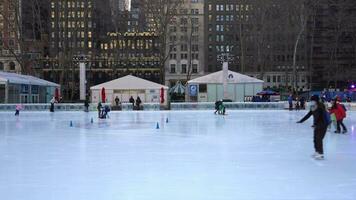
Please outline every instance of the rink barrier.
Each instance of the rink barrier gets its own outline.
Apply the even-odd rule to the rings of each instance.
[[[288,109],[288,102],[228,102],[224,102],[226,109],[233,110],[279,110]],[[209,102],[198,102],[200,103],[192,102],[186,102],[184,103],[171,103],[170,107],[172,111],[173,110],[215,110],[215,103]],[[84,111],[84,104],[55,104],[55,111]],[[49,111],[50,107],[50,104],[22,104],[22,111]],[[143,106],[143,110],[148,111],[155,111],[162,110],[160,104],[154,104],[144,103]],[[0,111],[8,111],[15,112],[16,104],[0,104]],[[123,103],[120,110],[125,111],[132,111],[133,109],[132,104],[128,103]],[[356,111],[356,103],[343,103],[348,111]],[[97,111],[97,104],[90,104],[89,109],[91,111]],[[103,104],[103,106],[107,105],[112,107],[111,104]],[[307,104],[307,110],[308,108],[308,102]]]
[[[80,103],[75,104],[59,103],[60,104],[55,104],[55,111],[84,111],[84,105]],[[22,106],[22,111],[49,111],[50,108],[50,104],[21,104]],[[160,104],[154,104],[147,103],[143,104],[143,110],[151,111],[152,110],[160,110]],[[17,104],[0,104],[0,111],[15,111],[16,105],[19,105]],[[132,104],[130,103],[123,103],[120,110],[127,111],[133,110]],[[97,104],[90,104],[89,109],[89,111],[97,111]],[[108,105],[109,106],[113,108],[114,107],[110,104],[102,104],[102,106]]]
[[[227,110],[252,110],[256,109],[261,110],[261,109],[272,110],[283,110],[285,106],[285,102],[224,102],[224,106],[225,106]],[[201,102],[197,103],[172,103],[171,106],[171,110],[214,110],[215,108],[215,103],[211,102]]]

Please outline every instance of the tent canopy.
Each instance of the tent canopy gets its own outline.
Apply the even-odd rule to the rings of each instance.
[[[197,84],[222,84],[223,78],[223,72],[222,70],[214,73],[213,73],[188,81],[188,84],[196,83]],[[239,83],[264,83],[264,81],[245,75],[232,71],[229,70],[228,73],[228,82],[229,84],[234,83],[238,84]]]
[[[94,86],[93,86],[89,89],[94,90],[102,90],[100,89],[104,88],[107,90],[143,90],[156,89],[160,89],[163,87],[164,89],[168,89],[168,87],[163,85],[159,84],[140,78],[131,75],[127,75],[127,76],[122,77],[111,81]]]
[[[256,94],[258,95],[279,95],[279,93],[274,91],[270,89],[267,89],[262,91],[258,93]]]
[[[25,84],[30,85],[43,86],[58,87],[61,85],[48,81],[32,76],[6,72],[0,71],[0,82],[6,83],[4,82],[6,82],[14,84]]]

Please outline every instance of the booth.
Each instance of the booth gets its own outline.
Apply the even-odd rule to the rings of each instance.
[[[144,103],[157,103],[166,104],[168,87],[160,84],[156,83],[140,78],[130,75],[128,75],[105,83],[90,87],[91,93],[91,102],[94,103],[103,102],[103,99],[107,103],[115,104],[115,98],[118,97],[121,103],[128,103],[131,96],[135,99],[139,96],[143,104]]]
[[[48,103],[53,96],[55,95],[55,91],[59,91],[60,85],[55,83],[44,80],[36,77],[25,75],[0,71],[0,103]]]
[[[224,94],[223,83],[223,79],[226,78],[227,80],[227,90],[228,100],[235,102],[243,102],[251,98],[263,89],[263,83],[265,82],[256,78],[245,75],[229,70],[225,78],[222,71],[220,71],[213,73],[188,81],[188,88],[187,86],[188,94],[188,101],[207,102],[214,102],[218,100],[223,99]]]

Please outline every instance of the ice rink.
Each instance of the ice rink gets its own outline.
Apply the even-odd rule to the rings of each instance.
[[[6,112],[0,113],[0,199],[5,200],[251,200],[335,200],[356,200],[356,129],[356,112],[348,112],[348,117],[345,123],[350,131],[346,136],[328,132],[324,140],[326,160],[316,161],[309,156],[313,153],[311,119],[303,124],[295,124],[307,111],[228,111],[228,116],[216,116],[212,111],[170,112],[110,112],[110,119],[98,120],[96,112],[87,113],[81,112],[22,112],[18,118],[12,113]],[[155,129],[157,121],[161,129]],[[69,127],[72,120],[74,127]],[[95,122],[90,123],[92,116]]]

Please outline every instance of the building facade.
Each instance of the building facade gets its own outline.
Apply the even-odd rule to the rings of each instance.
[[[193,78],[204,75],[205,56],[204,53],[205,46],[204,41],[204,1],[200,0],[186,0],[179,10],[177,16],[174,17],[171,24],[169,24],[167,48],[167,55],[168,57],[165,66],[165,75],[166,85],[173,86],[178,81],[185,82]]]
[[[207,46],[205,49],[205,67],[206,72],[214,72],[222,69],[222,65],[219,59],[219,55],[224,54],[230,54],[233,58],[229,65],[229,69],[234,71],[253,76],[260,79],[264,80],[267,86],[292,90],[293,86],[300,90],[305,90],[309,88],[307,82],[308,78],[306,73],[307,69],[306,61],[305,40],[300,40],[295,57],[294,55],[294,47],[298,32],[296,24],[290,24],[283,20],[289,15],[292,6],[278,0],[274,0],[263,2],[255,0],[207,0],[204,7],[205,17],[205,43]],[[293,65],[294,56],[296,61],[296,65]],[[276,82],[273,81],[275,76]]]
[[[336,88],[343,89],[347,88],[349,83],[356,81],[356,3],[352,0],[347,0],[345,1],[322,1],[318,3],[311,4],[312,8],[311,18],[308,24],[307,32],[308,40],[307,44],[308,58],[308,64],[312,67],[310,72],[312,75],[311,80],[312,84],[312,88],[321,90],[325,88]]]
[[[21,72],[21,67],[18,61],[17,57],[20,56],[21,50],[20,52],[19,40],[20,16],[17,14],[20,14],[20,10],[19,1],[4,0],[0,0],[0,70],[13,72],[17,72],[17,73]]]

